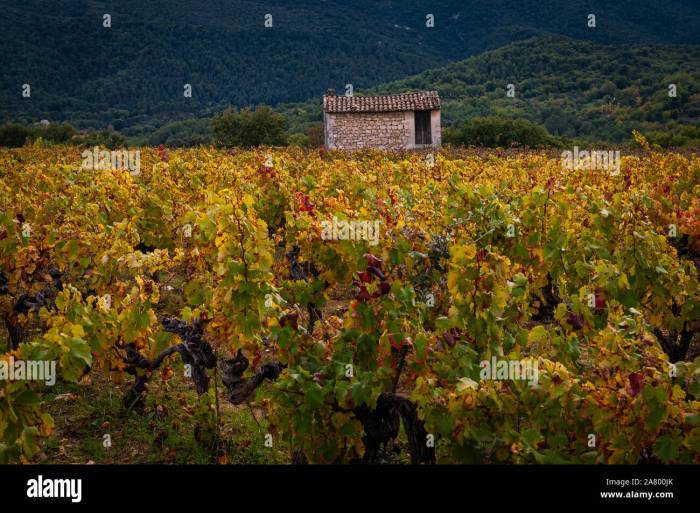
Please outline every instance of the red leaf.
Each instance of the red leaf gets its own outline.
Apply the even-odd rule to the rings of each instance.
[[[368,283],[372,281],[372,276],[369,272],[365,271],[361,271],[363,272],[358,272],[358,275],[360,279],[363,283]]]
[[[368,267],[374,267],[380,270],[382,266],[383,260],[371,254],[367,253],[363,255],[366,261]]]
[[[643,374],[636,372],[629,375],[630,388],[630,392],[632,396],[638,395],[641,390],[643,382]]]
[[[575,331],[582,329],[584,326],[584,320],[582,315],[570,312],[566,319],[567,323],[570,324]]]
[[[383,281],[387,279],[386,278],[382,271],[379,268],[375,266],[367,266],[367,271],[378,278]]]
[[[280,326],[284,327],[288,325],[294,330],[298,330],[298,313],[289,313],[291,314],[286,314],[281,318],[279,322]]]

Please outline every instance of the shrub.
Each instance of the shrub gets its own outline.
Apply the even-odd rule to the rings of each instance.
[[[445,131],[445,142],[456,145],[490,147],[511,147],[515,146],[536,147],[556,145],[556,139],[544,128],[525,120],[516,120],[493,118],[474,118],[464,123],[461,128]]]
[[[230,108],[215,116],[210,123],[210,129],[212,133],[214,144],[221,147],[253,147],[262,145],[273,146],[278,146],[286,144],[286,120],[281,114],[275,113],[269,106],[259,106],[254,110],[246,108],[239,112]]]

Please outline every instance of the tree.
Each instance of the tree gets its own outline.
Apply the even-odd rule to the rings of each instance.
[[[234,109],[230,108],[212,118],[209,126],[212,133],[214,144],[221,147],[253,147],[262,145],[277,146],[286,144],[286,120],[281,114],[275,113],[269,106],[258,106],[255,110],[245,108],[239,112]]]
[[[30,137],[31,133],[30,129],[23,125],[16,123],[6,123],[0,127],[0,146],[11,147],[19,147],[23,146],[26,140]]]
[[[41,127],[36,130],[37,135],[52,143],[63,144],[67,144],[76,132],[75,128],[71,125],[67,123],[62,123],[60,124],[51,124],[45,127]]]
[[[322,123],[315,123],[307,128],[306,134],[309,139],[309,145],[313,147],[319,147],[323,146],[325,141],[324,136],[324,127]]]
[[[447,132],[446,142],[459,145],[489,147],[510,147],[515,146],[538,147],[556,144],[556,140],[542,127],[525,120],[516,120],[493,118],[475,118],[465,122],[462,128]]]
[[[73,144],[86,147],[99,146],[104,146],[110,149],[114,149],[126,147],[126,140],[122,135],[117,132],[106,129],[103,129],[99,131],[90,131],[74,136],[71,140]]]

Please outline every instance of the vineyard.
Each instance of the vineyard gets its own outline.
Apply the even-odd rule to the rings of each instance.
[[[46,400],[53,386],[84,390],[82,408],[91,409],[90,392],[101,379],[118,395],[119,407],[131,416],[174,415],[152,400],[153,394],[192,394],[195,403],[183,405],[195,428],[181,432],[206,448],[215,462],[227,463],[238,445],[222,427],[233,411],[260,421],[260,449],[282,446],[286,463],[383,463],[399,451],[401,463],[700,463],[700,156],[654,151],[640,138],[644,150],[623,156],[620,172],[563,169],[559,156],[543,152],[445,150],[435,154],[366,152],[352,155],[305,149],[238,150],[141,148],[139,173],[110,166],[84,169],[79,149],[27,147],[0,151],[0,362],[56,362],[56,384],[28,379],[0,380],[0,463],[34,463],[55,429],[55,401]]]

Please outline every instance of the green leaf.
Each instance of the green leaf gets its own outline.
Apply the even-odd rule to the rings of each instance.
[[[305,395],[308,403],[311,408],[316,409],[320,409],[324,402],[324,395],[321,386],[316,383],[311,382],[307,385],[305,389]]]
[[[90,347],[87,342],[81,339],[77,338],[69,338],[67,344],[70,348],[72,356],[83,361],[86,365],[91,366],[93,358],[91,352]]]
[[[13,403],[18,406],[32,406],[39,405],[41,401],[40,396],[31,389],[24,389],[13,398]]]
[[[38,446],[37,439],[39,436],[39,431],[37,427],[33,426],[28,426],[23,428],[19,443],[22,451],[28,458],[32,458],[39,448]]]
[[[669,434],[665,434],[657,439],[653,449],[654,454],[660,458],[664,463],[668,463],[674,461],[678,458],[681,440],[680,438],[676,438]]]

